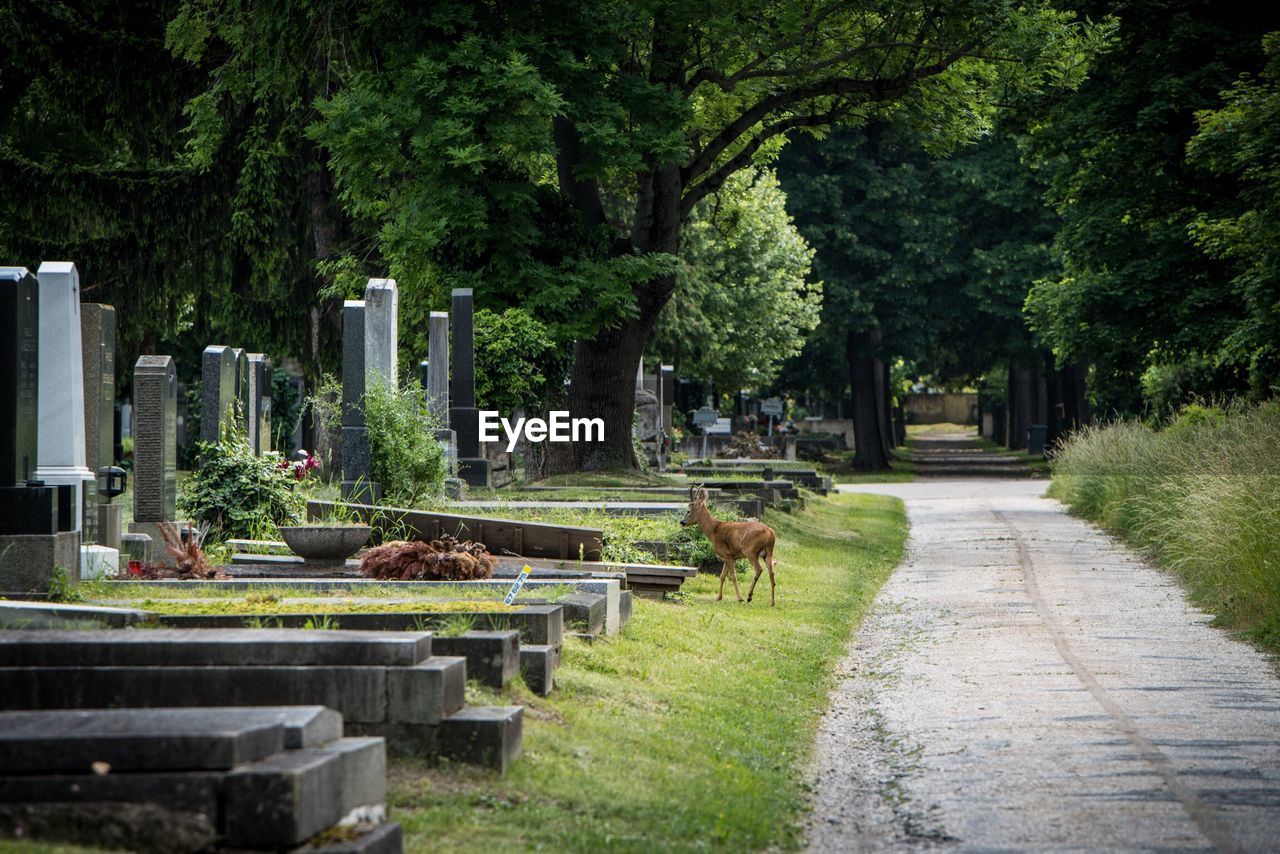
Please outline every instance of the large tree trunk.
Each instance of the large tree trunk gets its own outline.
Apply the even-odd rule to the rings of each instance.
[[[881,334],[879,329],[867,332],[849,332],[846,338],[846,356],[850,379],[853,413],[855,445],[853,468],[860,471],[886,470],[890,467],[882,413],[884,404],[882,363],[878,356]]]
[[[1011,364],[1009,368],[1008,407],[1008,422],[1007,447],[1011,449],[1025,449],[1027,445],[1027,431],[1032,422],[1036,407],[1036,392],[1032,369],[1024,365]]]

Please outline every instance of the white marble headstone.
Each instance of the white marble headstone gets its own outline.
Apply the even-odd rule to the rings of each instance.
[[[81,531],[86,490],[96,488],[96,476],[86,465],[80,289],[77,269],[72,262],[46,261],[38,268],[39,302],[38,422],[39,426],[37,478],[49,485],[71,485],[74,489],[74,530]]]

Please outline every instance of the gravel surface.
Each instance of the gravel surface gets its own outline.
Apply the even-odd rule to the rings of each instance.
[[[1179,850],[1280,851],[1280,679],[1273,661],[1208,624],[1209,617],[1188,604],[1173,577],[1152,568],[1121,544],[1042,495],[1047,482],[999,476],[981,479],[925,478],[913,483],[842,487],[903,497],[912,524],[906,559],[886,584],[848,652],[816,745],[814,809],[807,836],[814,850],[867,850],[911,847],[968,850]],[[921,455],[950,454],[957,465],[983,466],[960,436],[941,436],[922,446]]]

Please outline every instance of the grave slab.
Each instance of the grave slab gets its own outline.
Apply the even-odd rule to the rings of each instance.
[[[344,822],[361,817],[371,817],[379,819],[384,818],[387,791],[386,750],[385,739],[378,737],[344,737],[324,745],[320,750],[338,756],[341,766],[340,811]]]
[[[470,707],[452,715],[443,722],[441,733],[442,754],[453,760],[492,767],[502,773],[522,753],[522,724],[523,706],[487,706],[483,707]]]
[[[386,721],[407,724],[436,724],[465,705],[466,658],[435,656],[425,662],[408,668],[391,668],[386,671]]]
[[[468,631],[460,635],[447,637],[438,635],[432,641],[435,654],[445,656],[460,656],[466,658],[466,678],[478,680],[481,684],[500,690],[504,688],[518,675],[520,668],[520,652],[519,633],[515,631]]]
[[[549,695],[554,687],[554,673],[558,660],[558,655],[555,649],[546,645],[531,645],[521,645],[519,650],[521,673],[527,686],[535,693],[542,696]]]
[[[0,713],[0,774],[89,773],[94,762],[106,762],[114,772],[193,770],[224,770],[276,754],[285,748],[284,728],[279,722],[238,718],[231,709],[100,709],[89,711],[15,711]]]
[[[342,761],[338,754],[317,748],[281,753],[253,764],[237,768],[227,775],[224,785],[226,843],[231,846],[260,847],[298,845],[342,819]]]
[[[403,854],[403,832],[400,825],[394,822],[387,822],[370,828],[355,838],[331,843],[311,846],[307,850],[307,854]]]
[[[374,633],[357,631],[262,629],[169,629],[82,631],[48,631],[6,632],[0,636],[0,666],[19,667],[42,666],[145,666],[180,667],[217,665],[232,666],[328,665],[337,666],[412,666],[430,657],[433,646],[430,632],[400,632]]]

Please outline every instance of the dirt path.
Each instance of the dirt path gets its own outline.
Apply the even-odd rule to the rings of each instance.
[[[815,802],[808,840],[815,851],[941,846],[961,850],[1067,850],[1130,849],[1280,851],[1280,677],[1266,658],[1207,624],[1207,616],[1188,605],[1172,578],[1148,566],[1116,541],[1041,496],[1047,482],[1010,478],[1003,467],[981,479],[922,478],[913,483],[844,487],[903,497],[912,525],[906,560],[889,580],[843,661],[840,681],[818,737]],[[940,436],[924,440],[920,456],[950,455],[936,470],[955,475],[966,467],[1007,466],[964,450],[964,437]]]

